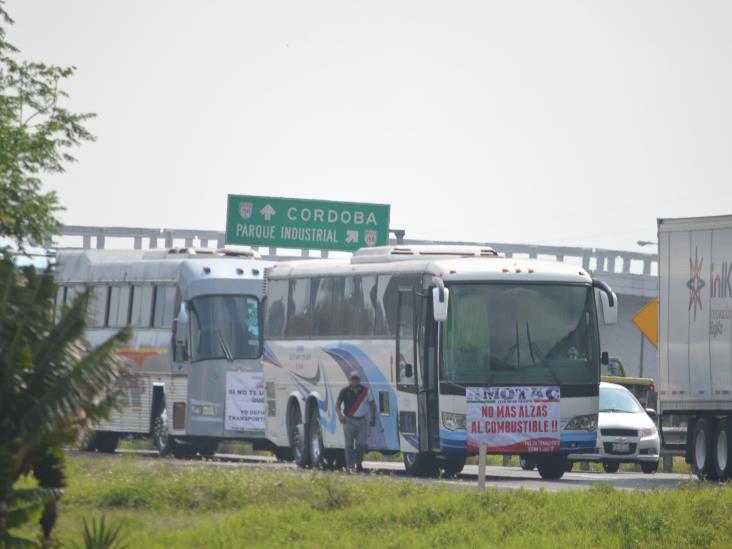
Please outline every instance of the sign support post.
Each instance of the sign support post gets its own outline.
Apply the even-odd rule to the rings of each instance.
[[[484,443],[479,446],[479,454],[478,477],[478,489],[482,491],[485,489],[486,463],[486,447]]]

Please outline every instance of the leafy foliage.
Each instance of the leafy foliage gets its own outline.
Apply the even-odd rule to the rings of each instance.
[[[8,531],[30,520],[39,520],[43,538],[47,540],[56,521],[56,503],[66,483],[65,465],[61,444],[74,441],[79,430],[107,416],[113,402],[115,381],[123,374],[122,366],[114,357],[114,350],[129,337],[128,329],[122,330],[108,341],[92,350],[84,343],[85,313],[89,297],[88,293],[82,293],[71,305],[60,312],[58,320],[54,322],[54,300],[56,289],[51,272],[38,273],[34,268],[18,268],[8,256],[0,260],[0,541],[10,539]],[[38,488],[14,491],[14,486],[20,477],[31,474],[37,480]]]
[[[89,549],[123,549],[127,547],[123,542],[122,536],[120,535],[121,525],[110,526],[106,524],[104,514],[98,521],[94,519],[89,522],[85,518],[83,524],[83,544],[74,547]]]
[[[4,2],[0,1],[0,144],[0,236],[10,236],[20,244],[28,240],[42,243],[59,228],[55,214],[62,209],[54,192],[43,192],[39,174],[64,172],[64,163],[74,161],[68,150],[84,141],[93,140],[93,136],[85,129],[84,123],[94,115],[73,113],[62,106],[62,100],[68,96],[61,87],[62,82],[73,75],[74,67],[59,67],[37,62],[21,62],[14,59],[17,49],[6,41],[6,31],[3,25],[14,23],[2,6]]]

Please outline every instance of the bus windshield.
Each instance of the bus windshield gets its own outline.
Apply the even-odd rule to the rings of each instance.
[[[441,380],[461,385],[533,385],[598,384],[599,356],[593,293],[591,287],[582,285],[485,283],[481,284],[455,284],[450,286],[450,298],[448,318],[445,327]]]
[[[258,300],[251,296],[217,295],[193,298],[190,302],[191,332],[191,357],[193,361],[216,359],[254,359],[260,355],[260,340]]]

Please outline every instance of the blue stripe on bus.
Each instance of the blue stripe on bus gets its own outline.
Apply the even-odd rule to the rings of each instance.
[[[560,440],[560,448],[564,451],[575,451],[579,449],[594,449],[596,442],[596,432],[588,433],[561,433]],[[455,432],[446,430],[440,430],[440,447],[441,451],[446,453],[465,452],[467,444],[467,433],[463,431],[459,432]]]

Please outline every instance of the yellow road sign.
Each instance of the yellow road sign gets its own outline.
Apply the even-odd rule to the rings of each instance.
[[[633,316],[632,321],[649,341],[657,348],[658,346],[658,298],[653,298],[637,313]]]

